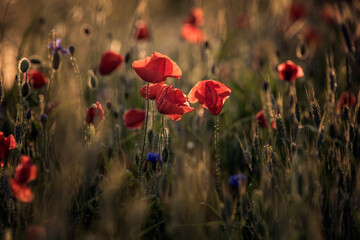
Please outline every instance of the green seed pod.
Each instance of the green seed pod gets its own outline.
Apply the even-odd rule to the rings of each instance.
[[[69,51],[72,57],[73,55],[74,57],[75,49],[73,46],[69,46]]]
[[[300,110],[298,102],[296,102],[295,109],[295,115],[298,122],[299,124],[300,122],[300,116],[301,118],[300,114]]]
[[[98,84],[98,80],[96,76],[92,70],[89,70],[89,80],[88,84],[90,89],[95,90],[97,89]]]
[[[168,148],[164,148],[162,152],[162,159],[164,163],[165,161],[165,164],[168,160],[169,154]]]
[[[23,98],[27,97],[30,91],[29,84],[26,82],[22,85],[21,90],[21,94]]]
[[[30,61],[26,58],[22,58],[20,61],[19,65],[19,69],[22,73],[26,73],[30,67]]]

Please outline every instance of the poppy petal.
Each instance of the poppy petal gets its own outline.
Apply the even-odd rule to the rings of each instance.
[[[123,118],[124,126],[129,129],[136,130],[141,129],[142,126],[144,122],[146,116],[146,112],[144,110],[134,108],[136,109],[131,109],[126,111],[123,116]]]
[[[99,65],[99,73],[102,75],[106,75],[110,74],[115,70],[120,67],[124,59],[122,55],[114,52],[112,51],[106,51],[102,56],[101,61]]]
[[[156,83],[160,82],[165,81],[167,77],[180,78],[182,74],[181,70],[175,62],[165,55],[155,52],[151,56],[146,58],[142,60],[138,60],[133,62],[132,66],[137,74],[145,81],[152,83]]]

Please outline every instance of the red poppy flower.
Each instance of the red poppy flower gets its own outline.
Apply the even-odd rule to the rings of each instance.
[[[190,15],[185,21],[181,29],[181,37],[185,40],[191,43],[197,44],[201,44],[205,42],[206,40],[205,34],[201,28],[200,28],[204,23],[204,17],[203,10],[200,8],[193,8],[190,13]]]
[[[211,80],[202,80],[193,87],[188,95],[188,99],[190,103],[194,103],[198,101],[204,108],[208,109],[213,115],[217,115],[221,112],[224,103],[228,98],[232,90],[228,87],[222,83],[217,81]]]
[[[157,98],[156,97],[159,91],[161,91],[162,87],[167,86],[169,85],[165,84],[163,83],[165,82],[161,82],[154,84],[150,83],[149,86],[149,90],[148,95],[149,99],[153,100]],[[144,85],[140,90],[142,97],[146,99],[147,92],[147,85]]]
[[[46,78],[44,74],[36,70],[31,70],[30,73],[30,80],[29,80],[31,87],[33,87],[35,89],[39,89],[43,87],[48,83],[48,79]]]
[[[187,23],[184,23],[181,29],[181,37],[185,40],[189,42],[189,43],[200,44],[204,43],[206,41],[206,37],[204,31],[200,28],[198,26]]]
[[[305,5],[301,3],[293,3],[290,8],[290,13],[289,11],[290,17],[293,21],[296,21],[300,19],[305,17],[307,14],[307,9]]]
[[[9,135],[7,138],[5,137],[3,132],[0,132],[0,166],[1,168],[4,167],[5,162],[5,158],[7,157],[9,150],[16,148],[16,144],[15,139],[13,135]]]
[[[337,108],[339,112],[346,106],[350,107],[354,105],[356,101],[356,98],[354,94],[349,94],[349,92],[344,92],[338,100],[337,103]]]
[[[305,76],[302,68],[291,61],[289,60],[284,63],[283,63],[278,66],[278,70],[280,79],[290,82],[294,82],[297,78]]]
[[[102,75],[106,75],[110,74],[120,66],[124,59],[122,55],[119,54],[112,51],[106,51],[102,56],[101,63],[100,61],[99,68],[99,73]]]
[[[149,37],[149,32],[148,27],[145,21],[141,20],[140,20],[135,23],[134,39],[137,40],[147,40]]]
[[[146,58],[142,60],[138,60],[133,62],[132,66],[141,79],[147,82],[154,83],[165,81],[167,77],[171,77],[179,79],[182,74],[181,70],[175,62],[165,55],[161,54],[155,51],[151,56]]]
[[[142,126],[144,122],[146,113],[144,110],[135,108],[134,109],[128,110],[124,113],[123,118],[124,126],[127,128],[135,130],[141,129]]]
[[[10,178],[10,183],[12,192],[17,199],[23,202],[31,202],[34,198],[33,194],[31,190],[26,184],[36,179],[37,175],[37,166],[33,164],[32,163],[30,157],[26,156],[27,155],[22,155],[20,159],[20,162],[15,171],[15,178]]]
[[[96,103],[92,105],[88,108],[86,110],[86,122],[89,124],[94,124],[95,115],[96,117],[97,115],[100,121],[104,121],[105,119],[104,115],[104,111],[101,104],[98,102],[96,102]]]
[[[263,128],[267,128],[268,127],[264,112],[264,110],[260,110],[256,115],[256,117],[260,126]]]
[[[177,121],[181,119],[183,114],[186,113],[193,111],[193,109],[188,102],[184,93],[180,90],[176,88],[174,90],[172,85],[168,85],[170,86],[164,86],[158,94],[156,98],[157,106],[158,110],[161,114],[165,114],[171,118],[172,120]]]

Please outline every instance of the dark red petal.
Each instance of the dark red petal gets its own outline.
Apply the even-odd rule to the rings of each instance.
[[[146,112],[144,110],[134,108],[136,109],[127,110],[124,114],[123,116],[124,126],[127,128],[135,130],[141,129],[142,126],[144,122],[146,116]]]
[[[106,51],[102,56],[101,63],[100,61],[99,68],[99,73],[102,75],[106,75],[110,74],[119,67],[120,67],[122,62],[123,62],[123,58],[122,55],[119,54],[111,51]]]
[[[153,100],[157,98],[156,97],[158,93],[162,88],[162,87],[167,86],[164,82],[160,82],[155,84],[150,83],[149,87],[149,91],[148,95],[149,99]],[[146,94],[147,86],[148,85],[144,85],[140,90],[140,92],[143,98],[146,98],[147,92]]]
[[[31,70],[30,73],[30,85],[35,89],[39,89],[43,87],[47,84],[48,80],[43,73],[40,72],[36,70]]]

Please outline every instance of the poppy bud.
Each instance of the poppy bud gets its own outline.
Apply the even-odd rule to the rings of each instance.
[[[29,107],[27,114],[26,115],[27,120],[30,121],[31,117],[32,117],[31,110]]]
[[[28,59],[26,58],[22,58],[20,61],[19,65],[19,69],[22,73],[26,73],[30,67],[30,63]]]
[[[41,65],[41,61],[40,57],[36,56],[34,56],[30,58],[30,63],[33,64],[37,65]]]
[[[21,93],[23,98],[27,97],[29,93],[30,90],[29,85],[26,81],[22,86],[21,89]]]
[[[107,109],[110,111],[112,109],[112,105],[111,102],[107,102],[106,105]]]
[[[125,62],[126,64],[130,62],[131,58],[131,56],[130,52],[127,52],[125,56]]]
[[[269,87],[269,83],[266,81],[264,81],[262,85],[262,89],[265,91],[267,91]]]
[[[48,116],[45,114],[40,114],[39,117],[40,122],[44,124],[46,124],[47,120],[48,120]]]
[[[21,128],[19,124],[16,124],[15,129],[15,140],[16,142],[20,142],[21,138]]]
[[[165,164],[168,160],[169,154],[168,148],[164,148],[162,154],[162,159],[164,163],[165,161]]]
[[[74,57],[75,49],[73,46],[69,46],[69,51],[72,57],[73,55]]]
[[[92,70],[89,70],[89,87],[94,90],[97,89],[97,83],[98,81],[96,76]]]
[[[56,51],[53,56],[53,59],[52,66],[54,70],[58,70],[60,63],[60,56],[58,52],[59,51]]]

